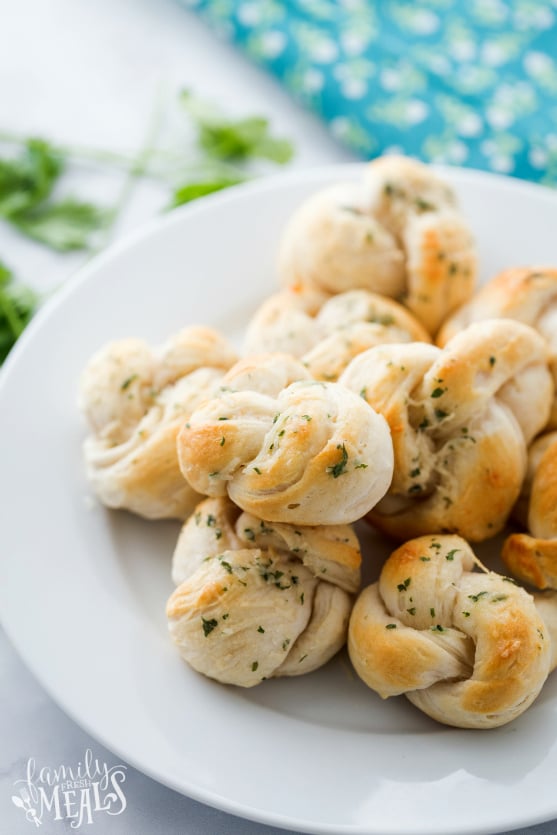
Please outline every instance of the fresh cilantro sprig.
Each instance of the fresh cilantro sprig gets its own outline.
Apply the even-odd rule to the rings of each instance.
[[[25,235],[61,252],[88,248],[93,233],[102,228],[109,218],[109,212],[90,203],[71,198],[67,198],[57,201],[52,199],[52,192],[64,170],[64,160],[51,144],[41,139],[32,138],[26,140],[18,156],[14,158],[0,158],[0,216]]]
[[[258,116],[232,119],[225,116],[212,104],[195,96],[188,90],[182,90],[179,100],[192,121],[196,134],[197,147],[202,156],[203,164],[198,175],[175,187],[170,206],[172,208],[248,180],[253,175],[248,165],[255,160],[262,159],[280,165],[290,162],[295,150],[290,141],[272,136],[268,119]]]
[[[0,132],[0,140],[20,144],[19,154],[14,157],[0,157],[0,216],[24,235],[59,252],[91,248],[97,233],[108,229],[118,215],[124,201],[109,209],[70,196],[55,200],[53,192],[63,177],[69,161],[84,158],[125,169],[133,181],[147,176],[165,180],[172,189],[168,208],[174,208],[204,196],[243,182],[254,175],[249,164],[262,159],[281,166],[293,157],[293,146],[288,140],[272,136],[268,119],[260,116],[250,116],[237,119],[228,118],[213,104],[199,98],[186,89],[179,94],[179,102],[193,125],[196,145],[194,152],[169,153],[149,147],[147,158],[144,148],[136,158],[108,151],[57,146],[41,138],[19,138]],[[188,176],[177,177],[176,173],[184,169],[187,162]]]
[[[12,273],[7,266],[0,261],[0,364],[2,363],[32,317],[38,304],[38,297],[36,293],[24,285],[15,281]]]
[[[294,152],[292,143],[285,139],[271,136],[268,119],[258,116],[236,119],[227,118],[217,108],[193,95],[189,90],[183,90],[180,95],[180,101],[190,116],[198,132],[198,145],[211,158],[229,161],[243,161],[256,158],[262,158],[278,164],[284,164],[290,161]]]
[[[293,157],[293,146],[288,140],[273,136],[267,119],[257,115],[231,120],[216,107],[185,90],[179,94],[180,109],[186,114],[194,130],[194,147],[169,151],[156,148],[156,137],[160,115],[156,109],[146,145],[135,155],[123,154],[103,149],[66,146],[40,138],[18,137],[0,130],[0,142],[16,148],[16,155],[0,156],[0,217],[23,235],[58,252],[91,249],[93,245],[99,246],[99,232],[107,234],[128,200],[137,181],[147,177],[163,181],[170,192],[167,209],[171,209],[248,180],[262,171],[254,169],[254,162],[283,165]],[[126,178],[119,197],[112,207],[104,207],[70,196],[56,197],[70,164],[84,160],[126,171]],[[0,365],[36,310],[39,300],[35,292],[15,280],[10,270],[0,260]]]

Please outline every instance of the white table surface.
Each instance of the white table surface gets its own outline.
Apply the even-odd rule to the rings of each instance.
[[[180,87],[188,87],[203,96],[221,102],[230,113],[269,115],[277,133],[290,137],[298,150],[292,167],[308,167],[351,159],[350,154],[329,137],[319,121],[299,108],[277,84],[225,44],[218,42],[195,16],[168,0],[0,0],[0,129],[45,136],[63,142],[128,151],[141,146],[157,97],[171,97]],[[11,802],[14,782],[23,777],[27,761],[32,757],[43,765],[76,764],[90,748],[94,756],[111,764],[119,761],[69,719],[48,696],[19,659],[4,634],[0,630],[0,835],[27,835],[35,828]],[[236,818],[193,801],[162,786],[129,767],[125,787],[127,806],[121,816],[96,816],[94,823],[72,830],[68,820],[46,823],[40,831],[46,833],[86,831],[96,835],[179,835],[277,835],[283,831]],[[58,256],[23,240],[0,224],[0,255],[21,278],[41,290],[49,290],[68,279],[83,260],[83,255]],[[168,192],[149,182],[136,188],[111,237],[121,237],[162,208]],[[72,179],[100,200],[112,201],[121,187],[121,178],[114,174],[96,177],[92,187],[90,171]],[[521,830],[524,835],[557,835],[556,821]]]

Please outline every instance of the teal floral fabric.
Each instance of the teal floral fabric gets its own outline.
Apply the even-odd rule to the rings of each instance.
[[[185,5],[198,11],[219,35],[237,44],[246,54],[275,75],[301,101],[324,117],[334,135],[366,158],[388,151],[398,151],[436,162],[470,166],[557,185],[557,0],[292,0],[180,0]]]

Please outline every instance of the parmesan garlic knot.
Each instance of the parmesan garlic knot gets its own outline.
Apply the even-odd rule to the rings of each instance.
[[[354,289],[365,289],[398,299],[413,312],[430,333],[434,334],[448,314],[468,299],[473,291],[477,271],[475,247],[470,228],[458,210],[454,193],[449,185],[436,176],[428,166],[414,160],[397,156],[384,156],[368,164],[362,182],[337,184],[315,194],[296,211],[285,230],[279,255],[279,271],[285,285],[307,285],[329,293],[339,293]]]
[[[246,337],[245,346],[247,354],[280,349],[298,357],[315,380],[336,381],[344,369],[355,356],[367,349],[381,344],[420,341],[430,343],[430,339],[425,329],[409,311],[391,299],[363,290],[353,290],[330,297],[322,297],[322,305],[316,305],[316,293],[303,287],[286,289],[269,298],[256,313],[250,323]]]
[[[216,331],[201,327],[188,327],[156,350],[140,339],[125,339],[108,344],[90,360],[81,378],[79,402],[91,430],[83,445],[87,477],[101,502],[110,508],[124,508],[148,518],[186,518],[200,497],[184,480],[179,468],[176,450],[176,438],[182,424],[193,409],[210,396],[223,374],[238,358],[232,348]]]
[[[393,453],[387,422],[359,397],[338,384],[309,380],[305,367],[287,355],[270,354],[240,362],[240,373],[234,368],[223,379],[219,395],[203,405],[192,414],[178,437],[178,451],[181,469],[193,489],[210,496],[228,496],[241,508],[267,520],[307,525],[351,523],[366,514],[387,491],[392,475]],[[242,372],[242,367],[252,365],[250,374]]]
[[[401,540],[434,531],[457,533],[475,542],[491,537],[502,528],[518,496],[526,468],[526,446],[545,425],[553,396],[553,384],[547,361],[547,348],[543,339],[530,327],[507,320],[493,320],[472,325],[442,348],[424,344],[388,345],[370,349],[352,360],[338,382],[360,395],[390,423],[395,455],[394,477],[387,496],[368,514],[368,519],[379,529]]]
[[[393,553],[384,564],[378,583],[364,589],[357,600],[350,619],[348,645],[351,660],[360,678],[383,698],[403,694],[419,709],[440,723],[465,728],[492,728],[508,723],[525,711],[537,697],[550,671],[552,652],[548,630],[530,595],[507,578],[482,569],[466,541],[459,537],[430,535],[409,541]]]
[[[201,503],[182,529],[173,560],[173,577],[178,586],[168,601],[167,612],[170,633],[182,656],[197,671],[224,683],[251,687],[270,677],[300,675],[316,669],[328,661],[345,643],[353,593],[359,589],[361,556],[357,538],[349,526],[300,527],[264,521],[242,511],[226,498],[210,498]]]
[[[550,356],[550,365],[557,394],[557,268],[531,267],[509,269],[499,274],[480,289],[469,302],[459,309],[443,326],[437,338],[438,344],[443,345],[458,332],[473,322],[495,318],[505,318],[522,322],[534,328],[548,341]],[[547,429],[557,429],[557,399],[554,398]]]

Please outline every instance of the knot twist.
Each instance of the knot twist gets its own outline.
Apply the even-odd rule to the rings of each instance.
[[[359,397],[338,384],[307,380],[308,371],[291,357],[273,354],[246,360],[224,377],[219,395],[203,405],[192,414],[178,437],[178,453],[182,472],[194,489],[209,496],[228,496],[243,509],[267,520],[306,525],[351,523],[361,517],[386,493],[392,474],[392,445],[388,427],[384,419]],[[241,369],[246,367],[252,367],[247,376]],[[289,383],[293,376],[298,381]]]
[[[511,268],[499,274],[480,289],[469,302],[462,307],[443,326],[437,337],[438,344],[443,345],[457,333],[473,322],[495,318],[504,318],[519,321],[536,329],[547,341],[549,348],[549,362],[557,393],[557,270],[549,268]],[[557,429],[557,400],[553,399],[548,428]]]
[[[148,518],[185,518],[200,498],[185,481],[179,469],[176,452],[176,438],[183,421],[205,399],[210,396],[223,374],[237,359],[233,350],[219,334],[207,328],[189,326],[156,350],[140,339],[127,339],[109,343],[92,358],[83,372],[80,389],[80,406],[92,431],[83,444],[87,477],[100,500],[110,508],[125,508]]]
[[[457,536],[425,536],[406,543],[390,556],[384,566],[378,583],[363,590],[356,603],[350,620],[348,644],[350,657],[359,677],[384,698],[404,693],[413,704],[436,720],[449,725],[468,728],[496,727],[514,719],[531,705],[546,680],[552,661],[551,641],[545,624],[537,610],[532,597],[510,580],[492,572],[474,571],[475,566],[482,568],[466,541]]]
[[[475,248],[470,229],[458,211],[455,196],[449,185],[441,180],[425,165],[416,161],[395,156],[386,156],[370,162],[362,182],[338,184],[315,194],[298,209],[286,227],[279,255],[279,270],[286,285],[304,284],[329,293],[339,293],[354,289],[365,289],[400,300],[414,313],[430,333],[434,333],[448,314],[468,299],[473,291],[477,271]]]
[[[433,531],[455,532],[475,542],[490,537],[502,528],[518,496],[526,466],[526,444],[546,424],[553,395],[553,382],[547,366],[547,348],[544,341],[531,327],[507,320],[493,320],[472,325],[452,339],[443,350],[427,344],[389,345],[373,348],[354,358],[338,381],[361,395],[388,421],[392,434],[395,457],[394,477],[388,494],[368,516],[374,525],[401,540]]]
[[[330,297],[321,296],[320,304],[315,303],[320,296],[314,291],[302,287],[286,289],[267,300],[256,313],[249,325],[246,337],[246,349],[248,353],[282,350],[300,359],[314,380],[336,381],[344,369],[355,356],[376,345],[417,341],[430,342],[429,336],[418,320],[403,307],[391,299],[363,290],[353,290]]]
[[[357,538],[349,526],[324,526],[310,529],[266,522],[239,510],[228,499],[218,498],[203,501],[183,527],[173,559],[173,578],[180,584],[168,601],[167,612],[170,632],[182,655],[195,670],[222,682],[250,687],[269,677],[299,675],[312,671],[328,661],[344,645],[352,602],[351,594],[359,589],[360,553]]]

